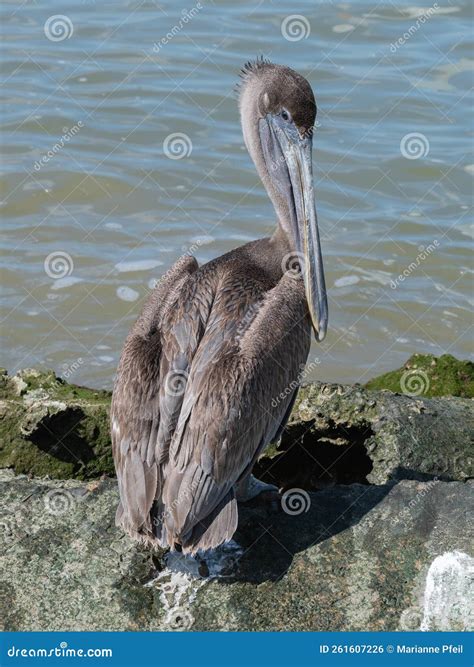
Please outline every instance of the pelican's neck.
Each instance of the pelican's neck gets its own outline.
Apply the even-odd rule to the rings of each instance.
[[[293,244],[292,240],[288,238],[287,234],[282,226],[278,220],[275,230],[270,239],[271,246],[274,251],[276,256],[280,259],[288,255],[294,251]]]
[[[269,171],[265,161],[259,131],[259,119],[261,115],[258,108],[258,91],[250,80],[243,92],[239,102],[243,135],[246,147],[255,165],[258,174],[274,207],[277,218],[277,227],[271,241],[279,248],[285,248],[287,252],[295,249],[291,229],[290,213],[287,202],[280,192],[275,186],[272,175]]]

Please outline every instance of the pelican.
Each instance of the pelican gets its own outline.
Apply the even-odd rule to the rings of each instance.
[[[218,547],[232,538],[238,523],[238,503],[275,488],[252,477],[252,467],[267,445],[279,439],[295,400],[300,375],[308,356],[312,329],[318,342],[324,338],[327,326],[327,301],[313,188],[311,149],[316,107],[313,91],[305,78],[293,70],[262,59],[244,65],[238,90],[241,122],[245,144],[275,210],[277,222],[273,235],[243,245],[201,266],[192,255],[183,255],[161,278],[128,336],[123,349],[114,386],[111,414],[112,445],[120,496],[115,522],[130,535],[150,546],[168,547],[190,554]]]

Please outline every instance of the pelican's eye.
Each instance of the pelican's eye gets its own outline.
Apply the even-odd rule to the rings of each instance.
[[[280,113],[281,117],[284,121],[290,121],[291,119],[291,117],[289,113],[286,109],[283,108]]]

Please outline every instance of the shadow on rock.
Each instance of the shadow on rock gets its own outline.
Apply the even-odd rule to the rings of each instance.
[[[345,530],[358,524],[366,514],[382,501],[396,483],[379,486],[370,486],[359,484],[337,486],[314,493],[309,493],[301,489],[294,489],[283,496],[279,506],[266,504],[257,499],[250,504],[241,505],[239,511],[240,517],[239,526],[234,540],[245,550],[226,582],[245,581],[256,583],[279,580],[286,574],[296,554],[320,543]]]

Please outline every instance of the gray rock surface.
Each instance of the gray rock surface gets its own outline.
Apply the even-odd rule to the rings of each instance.
[[[473,541],[471,516],[474,496],[472,483],[433,481],[402,481],[379,485],[338,485],[309,494],[300,490],[276,508],[257,501],[241,509],[241,518],[235,542],[208,561],[211,577],[199,578],[188,573],[199,564],[177,557],[167,559],[163,554],[147,551],[114,528],[114,515],[118,497],[115,480],[105,479],[92,482],[37,480],[3,470],[0,474],[0,525],[2,545],[0,564],[0,615],[5,630],[328,630],[467,629],[473,627],[472,593],[473,559],[469,556]]]
[[[350,467],[361,464],[360,481],[367,481],[372,484],[384,484],[390,480],[411,479],[427,480],[434,477],[444,480],[464,480],[474,477],[473,457],[474,431],[474,405],[472,399],[451,397],[433,398],[395,394],[389,391],[369,391],[357,386],[315,383],[303,387],[300,391],[287,428],[287,440],[292,440],[292,432],[302,431],[308,443],[317,442],[318,453],[323,454],[321,445],[341,447],[340,454],[353,450],[354,458]],[[347,474],[344,463],[341,459],[342,475]],[[336,481],[340,481],[337,468],[332,467],[336,474]],[[353,473],[349,469],[350,481],[354,480]]]

